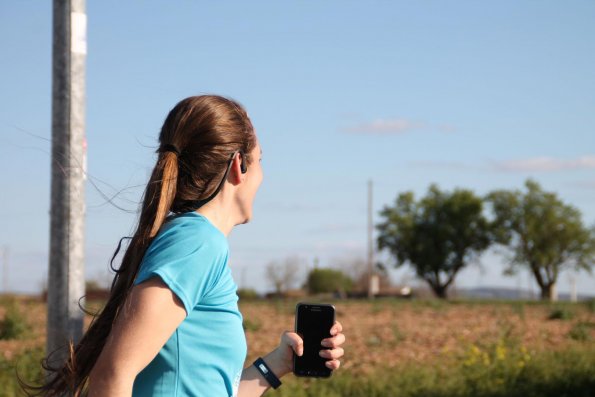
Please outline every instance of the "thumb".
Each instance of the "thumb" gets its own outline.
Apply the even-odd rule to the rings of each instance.
[[[290,347],[298,356],[302,356],[304,347],[303,346],[303,340],[298,334],[294,332],[286,331],[282,337],[282,343]]]

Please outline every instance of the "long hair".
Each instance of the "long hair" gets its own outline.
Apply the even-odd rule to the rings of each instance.
[[[69,352],[67,360],[57,366],[51,365],[49,358],[54,352],[45,357],[41,364],[48,374],[41,386],[30,385],[19,379],[20,385],[28,396],[62,396],[67,393],[77,397],[84,395],[90,374],[104,346],[119,311],[131,290],[145,252],[170,212],[179,213],[196,210],[191,204],[212,195],[224,174],[231,154],[235,151],[243,150],[248,166],[252,161],[250,154],[256,143],[254,128],[244,108],[234,100],[216,95],[202,95],[187,98],[179,102],[169,113],[162,127],[159,138],[158,158],[144,192],[138,223],[122,259],[120,268],[116,270],[107,302],[99,314],[95,315],[85,334],[77,345],[71,339],[68,346]],[[118,253],[119,244],[112,258],[112,263]]]

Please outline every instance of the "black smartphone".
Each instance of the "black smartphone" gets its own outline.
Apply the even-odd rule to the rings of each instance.
[[[323,349],[331,349],[321,345],[321,341],[326,338],[331,337],[330,331],[335,322],[335,307],[329,304],[299,303],[296,305],[295,326],[295,331],[303,340],[304,345],[303,356],[298,356],[294,351],[293,371],[296,376],[307,377],[330,377],[333,371],[324,364],[330,359],[319,356],[319,351]]]

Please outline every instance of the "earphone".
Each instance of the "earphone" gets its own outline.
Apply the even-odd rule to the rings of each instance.
[[[243,151],[241,150],[240,150],[236,152],[235,151],[232,157],[232,162],[235,155],[235,153],[239,152],[241,156],[241,163],[240,167],[241,169],[241,173],[244,174],[247,172],[247,167],[245,161],[245,156]]]
[[[246,165],[244,152],[242,150],[238,150],[233,153],[229,162],[225,173],[218,187],[215,192],[205,199],[192,202],[192,205],[195,210],[199,208],[214,198],[218,194],[222,187],[227,177],[232,165],[235,158],[236,153],[240,152],[241,158],[241,163],[240,165],[241,173],[244,174],[247,172],[247,165]]]

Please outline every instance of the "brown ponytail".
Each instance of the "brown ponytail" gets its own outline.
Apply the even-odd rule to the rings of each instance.
[[[187,98],[178,103],[169,113],[159,135],[160,146],[158,159],[144,193],[137,227],[125,252],[119,269],[112,268],[115,272],[108,300],[100,313],[95,314],[82,310],[94,317],[88,329],[76,347],[71,340],[68,346],[69,354],[65,363],[55,366],[49,363],[52,352],[40,363],[49,375],[40,386],[30,385],[18,378],[20,384],[27,396],[62,396],[67,392],[76,397],[85,395],[89,376],[103,348],[121,307],[131,290],[145,252],[165,221],[168,214],[193,211],[192,203],[208,197],[216,188],[225,171],[229,155],[237,150],[242,150],[247,156],[246,161],[249,166],[252,160],[249,155],[256,144],[254,129],[243,107],[233,100],[215,95],[201,95]],[[120,249],[120,243],[112,258],[112,263]],[[173,147],[177,150],[163,150],[164,147]]]
[[[176,186],[178,171],[177,157],[175,153],[167,150],[162,156],[162,164],[160,168],[162,169],[161,187],[155,219],[148,237],[153,238],[157,233],[170,210],[176,193]]]

